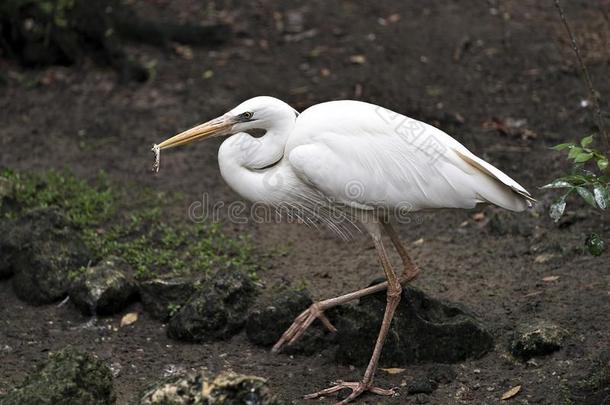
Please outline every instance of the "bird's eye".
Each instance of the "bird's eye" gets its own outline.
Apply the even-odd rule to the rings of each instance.
[[[251,112],[244,112],[242,115],[243,118],[247,119],[251,119],[253,117],[253,113]]]

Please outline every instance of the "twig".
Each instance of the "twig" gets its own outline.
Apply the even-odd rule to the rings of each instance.
[[[581,69],[584,81],[590,95],[590,97],[594,107],[594,114],[601,137],[602,144],[605,151],[610,154],[609,140],[608,133],[605,127],[598,98],[599,93],[595,90],[588,70],[581,56],[580,50],[576,42],[576,40],[566,19],[564,11],[559,0],[554,0],[556,8],[557,8],[567,33],[571,41],[572,48],[576,56]]]

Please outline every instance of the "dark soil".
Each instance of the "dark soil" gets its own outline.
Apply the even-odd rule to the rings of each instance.
[[[441,127],[482,157],[501,168],[535,194],[541,202],[532,212],[504,216],[492,227],[487,220],[497,214],[493,208],[416,215],[399,230],[423,272],[415,284],[432,296],[459,302],[478,315],[496,338],[496,348],[482,358],[453,365],[457,377],[441,384],[430,394],[406,395],[408,384],[430,370],[430,365],[405,366],[401,374],[377,373],[378,386],[400,386],[400,398],[363,397],[361,403],[495,404],[506,390],[519,384],[523,388],[511,403],[561,404],[573,396],[569,387],[580,386],[575,404],[607,402],[609,398],[581,389],[610,341],[610,262],[608,252],[596,259],[581,252],[588,231],[610,235],[609,215],[569,213],[559,227],[549,219],[546,211],[553,196],[537,189],[567,169],[565,159],[547,147],[588,134],[594,129],[590,111],[580,105],[586,94],[552,1],[430,1],[423,3],[388,1],[309,1],[306,5],[268,0],[225,2],[135,0],[136,13],[146,18],[176,22],[225,22],[231,24],[235,38],[216,50],[192,47],[192,55],[179,46],[162,49],[147,45],[124,44],[132,57],[153,69],[152,79],[144,84],[120,84],[116,73],[86,62],[79,67],[24,70],[0,57],[0,166],[21,170],[68,169],[80,177],[93,178],[103,169],[115,183],[129,187],[147,187],[185,194],[174,213],[188,221],[187,208],[205,194],[210,201],[227,203],[238,198],[221,180],[215,159],[219,140],[165,153],[161,173],[152,175],[150,145],[192,125],[218,115],[253,95],[273,95],[300,109],[330,99],[354,98],[373,102]],[[225,342],[186,345],[166,338],[166,326],[143,312],[138,302],[127,310],[140,312],[140,318],[133,326],[118,328],[122,313],[90,322],[70,304],[33,307],[17,299],[8,280],[0,282],[0,396],[20,382],[48,353],[70,344],[95,354],[114,369],[118,403],[125,404],[151,383],[177,370],[205,367],[214,372],[228,370],[265,377],[281,399],[299,402],[302,395],[326,387],[330,381],[359,379],[364,369],[337,365],[331,348],[316,355],[277,355],[248,343],[244,332]],[[274,252],[270,267],[259,272],[268,293],[278,283],[306,284],[316,298],[326,298],[364,286],[381,274],[371,242],[363,235],[346,244],[329,232],[295,224],[250,224],[226,224],[228,232],[252,234],[259,252]],[[608,1],[570,1],[566,11],[582,44],[598,92],[610,98],[610,25],[599,7],[610,13]],[[516,323],[533,318],[549,320],[569,332],[561,351],[523,363],[513,359],[508,350]],[[526,120],[525,130],[497,130],[509,118]]]

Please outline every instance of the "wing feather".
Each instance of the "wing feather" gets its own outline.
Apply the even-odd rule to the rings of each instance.
[[[380,207],[386,209],[410,207],[413,211],[434,208],[473,208],[477,203],[489,202],[511,210],[524,210],[533,198],[525,189],[497,168],[477,157],[457,141],[442,131],[429,125],[367,103],[352,101],[337,101],[317,105],[303,112],[297,120],[296,127],[286,146],[286,155],[296,175],[328,198],[353,207],[369,209]]]

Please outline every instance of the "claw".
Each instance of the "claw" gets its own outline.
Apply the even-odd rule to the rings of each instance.
[[[326,316],[324,313],[324,309],[317,303],[313,303],[308,309],[304,311],[295,319],[293,323],[284,333],[277,343],[272,347],[272,352],[276,353],[280,351],[283,346],[292,344],[302,336],[315,319],[319,319],[328,330],[333,333],[337,332],[337,330]]]
[[[310,394],[304,396],[304,399],[314,399],[326,395],[332,394],[347,388],[352,391],[350,395],[341,401],[334,403],[337,405],[341,405],[346,404],[359,396],[363,393],[367,391],[377,395],[390,396],[394,395],[395,393],[394,389],[384,389],[370,385],[370,383],[360,382],[347,382],[339,381],[333,386],[314,393]]]

